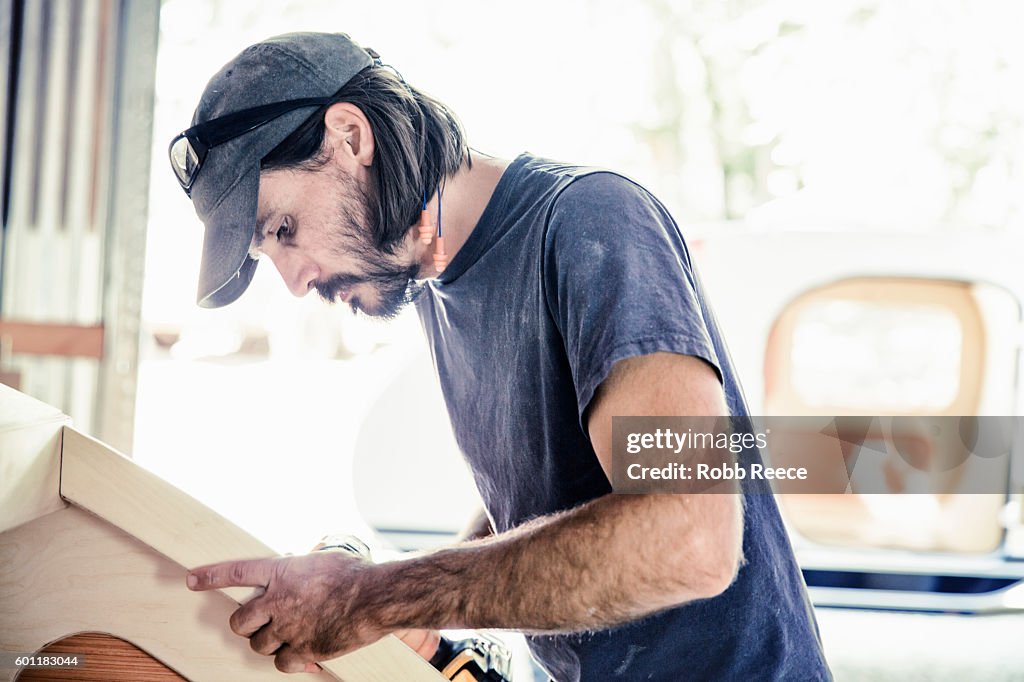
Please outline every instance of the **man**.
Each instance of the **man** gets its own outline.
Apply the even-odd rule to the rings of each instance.
[[[266,593],[237,610],[229,626],[284,671],[301,671],[396,632],[417,643],[437,628],[507,628],[526,632],[537,661],[557,680],[829,679],[813,615],[779,515],[771,495],[611,495],[611,420],[613,415],[743,415],[747,411],[731,363],[675,222],[651,194],[619,175],[562,165],[524,154],[509,163],[469,149],[456,119],[443,105],[413,88],[345,35],[290,34],[250,47],[212,77],[189,130],[171,144],[172,163],[206,227],[199,293],[201,306],[227,305],[245,290],[260,254],[269,257],[296,296],[310,292],[384,318],[415,300],[434,358],[458,443],[471,466],[488,513],[486,537],[413,558],[377,565],[332,552],[196,568],[188,578],[193,590],[247,584]]]

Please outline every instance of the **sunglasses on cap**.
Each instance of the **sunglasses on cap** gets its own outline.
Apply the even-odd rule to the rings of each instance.
[[[191,188],[211,149],[250,132],[295,109],[311,106],[323,106],[331,101],[330,97],[296,99],[266,104],[224,115],[196,125],[177,135],[170,144],[168,152],[172,168],[183,190],[191,198]]]

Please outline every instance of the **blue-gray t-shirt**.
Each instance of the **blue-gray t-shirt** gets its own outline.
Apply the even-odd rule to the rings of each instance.
[[[416,304],[426,332],[458,445],[467,460],[496,531],[504,531],[536,517],[566,510],[612,492],[589,440],[583,419],[594,393],[617,360],[662,351],[700,357],[718,369],[731,415],[747,415],[744,397],[714,317],[707,304],[680,231],[664,207],[642,187],[615,173],[560,164],[524,154],[507,167],[474,231],[440,277],[431,283]],[[805,587],[772,495],[756,494],[744,498],[744,562],[734,583],[719,597],[690,603],[626,625],[596,632],[527,638],[534,656],[558,682],[621,680],[830,680]],[[637,538],[654,544],[670,543],[672,538]]]

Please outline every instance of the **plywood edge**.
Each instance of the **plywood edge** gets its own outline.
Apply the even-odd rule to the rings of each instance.
[[[93,513],[138,539],[169,559],[186,568],[227,560],[277,556],[276,552],[208,507],[104,444],[70,427],[65,427],[60,492],[65,499]],[[347,682],[427,681],[445,679],[425,661],[396,638],[389,636],[376,643],[340,658],[322,664],[325,669]],[[251,589],[234,588],[223,592],[241,603],[251,595]]]

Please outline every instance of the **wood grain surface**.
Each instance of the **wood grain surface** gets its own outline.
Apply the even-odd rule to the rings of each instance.
[[[184,677],[129,642],[105,633],[81,633],[61,639],[40,650],[39,655],[58,654],[72,654],[85,656],[86,666],[72,668],[36,668],[23,670],[17,678],[17,682],[188,682]]]

